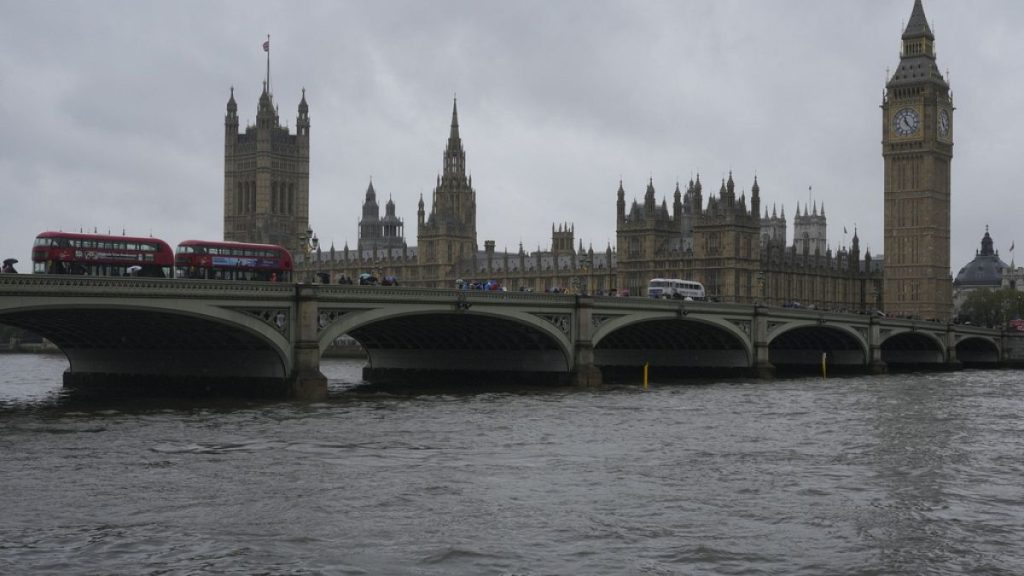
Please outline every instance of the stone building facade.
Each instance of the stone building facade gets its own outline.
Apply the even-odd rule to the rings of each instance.
[[[887,83],[882,104],[882,153],[884,160],[884,252],[886,256],[885,285],[884,289],[886,310],[895,315],[941,320],[949,320],[953,311],[950,266],[950,168],[953,151],[952,115],[954,109],[948,84],[938,69],[934,47],[935,38],[929,26],[920,0],[915,0],[911,16],[902,37],[902,48],[899,66]]]
[[[671,212],[665,199],[658,203],[652,181],[648,183],[643,202],[634,201],[627,213],[624,190],[621,182],[617,194],[617,286],[631,295],[645,295],[648,281],[656,276],[701,281],[710,298],[726,302],[759,303],[770,305],[796,305],[859,312],[880,308],[881,268],[867,253],[862,260],[856,231],[851,246],[832,253],[825,245],[826,221],[824,210],[815,206],[798,213],[793,245],[786,245],[786,220],[774,208],[772,215],[760,216],[761,190],[757,178],[753,181],[749,203],[744,193],[737,197],[732,173],[714,196],[710,196],[705,203],[700,177],[688,184],[684,195],[677,185]]]
[[[257,108],[256,124],[247,126],[241,133],[233,87],[227,106],[225,121],[224,182],[224,239],[228,241],[275,244],[297,251],[300,247],[300,237],[308,227],[309,199],[309,141],[310,119],[304,89],[298,108],[295,134],[281,124],[268,84],[264,82]]]
[[[403,249],[406,245],[404,234],[404,222],[396,214],[396,206],[390,197],[385,207],[385,215],[381,219],[375,191],[371,180],[367,190],[362,208],[362,216],[359,223],[358,251],[363,252],[374,252],[380,250],[388,251],[394,249]]]

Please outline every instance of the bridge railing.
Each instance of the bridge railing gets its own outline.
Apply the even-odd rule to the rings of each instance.
[[[470,302],[511,302],[539,304],[573,305],[576,297],[572,295],[556,293],[513,291],[464,290],[441,288],[421,288],[398,286],[329,285],[317,285],[319,297],[324,300],[339,299],[355,297],[369,299],[387,299],[398,297],[410,299],[437,300],[452,300],[463,299]]]
[[[191,294],[203,297],[265,294],[280,297],[295,294],[294,284],[286,283],[175,279],[139,277],[116,277],[73,275],[23,274],[0,274],[0,294],[12,294],[27,293],[37,295],[49,293],[95,295],[109,295],[113,293],[144,293],[148,296],[165,294],[176,297],[187,297]]]

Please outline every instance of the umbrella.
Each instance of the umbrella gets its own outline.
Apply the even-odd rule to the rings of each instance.
[[[142,270],[142,267],[138,265],[134,265],[127,268],[127,272],[132,275],[136,274]]]
[[[3,265],[7,266],[15,264],[19,262],[16,258],[9,258],[4,260],[3,261]]]

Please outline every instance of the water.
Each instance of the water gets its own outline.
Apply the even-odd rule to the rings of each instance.
[[[629,574],[1021,574],[1024,566],[1024,386],[1018,372],[988,371],[894,376],[666,385],[654,383],[646,394],[636,386],[498,392],[377,390],[359,387],[360,361],[324,360],[332,389],[328,401],[314,404],[234,401],[78,400],[64,396],[57,383],[66,363],[60,356],[2,355],[0,364],[0,573],[67,574]]]

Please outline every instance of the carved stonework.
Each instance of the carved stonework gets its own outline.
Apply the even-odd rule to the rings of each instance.
[[[620,315],[598,315],[596,314],[592,316],[592,324],[594,328],[600,327],[603,324],[607,322],[616,318],[620,317]]]
[[[730,320],[730,322],[738,327],[749,337],[751,333],[751,322],[744,320],[740,321],[736,320]]]
[[[289,334],[290,323],[289,322],[289,309],[246,309],[244,312],[261,320],[287,337]]]
[[[570,316],[566,314],[538,314],[537,316],[549,322],[565,334],[569,336],[570,328]]]
[[[318,316],[317,325],[318,334],[333,324],[341,319],[349,311],[341,310],[321,309]]]

